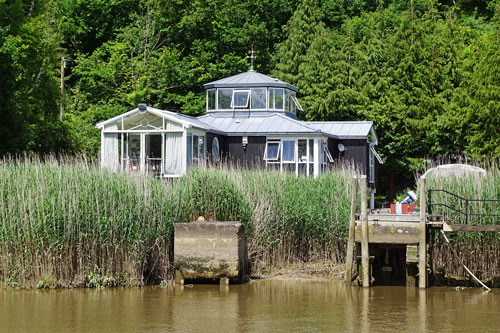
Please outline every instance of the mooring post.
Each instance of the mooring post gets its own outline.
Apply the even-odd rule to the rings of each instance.
[[[421,176],[419,180],[420,194],[419,192],[420,208],[419,231],[419,288],[426,288],[427,284],[427,274],[426,259],[427,255],[426,232],[426,189],[425,191],[426,181],[425,176]]]
[[[356,219],[356,209],[357,187],[357,178],[358,177],[354,176],[352,185],[351,194],[351,207],[348,231],[348,240],[346,262],[346,266],[345,283],[350,286],[352,282],[352,269],[353,261],[354,239]]]
[[[361,194],[360,198],[361,210],[361,237],[362,271],[363,269],[362,281],[363,287],[369,287],[370,283],[369,250],[368,232],[367,201],[367,178],[365,174],[360,177],[360,190]]]

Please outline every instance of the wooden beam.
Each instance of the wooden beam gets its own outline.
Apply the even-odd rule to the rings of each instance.
[[[370,277],[369,258],[369,251],[368,230],[368,226],[367,193],[367,178],[365,174],[360,177],[360,190],[361,194],[360,198],[361,202],[361,217],[362,231],[361,240],[362,256],[362,271],[363,269],[362,281],[363,287],[370,287],[369,275]]]
[[[478,225],[462,224],[464,225],[458,224],[446,224],[448,228],[446,230],[442,229],[446,232],[447,231],[467,231],[486,232],[500,232],[500,225]]]
[[[419,192],[420,210],[419,238],[419,288],[427,288],[427,277],[426,258],[427,254],[426,245],[426,188],[426,181],[423,175],[419,180],[420,194]]]
[[[400,222],[387,222],[375,223],[369,220],[368,225],[368,237],[370,243],[395,244],[418,244],[420,239],[420,223]],[[360,220],[355,227],[355,241],[358,242],[362,241],[362,223]]]
[[[369,214],[368,217],[368,221],[377,221],[388,222],[392,221],[397,222],[419,222],[420,218],[419,214],[414,213],[411,213],[407,214]]]
[[[357,187],[357,178],[358,177],[354,176],[351,191],[351,207],[349,224],[348,235],[348,241],[346,263],[346,268],[345,283],[350,286],[352,282],[352,267],[353,261],[354,239],[354,235],[356,220],[355,222],[356,216],[356,209]]]

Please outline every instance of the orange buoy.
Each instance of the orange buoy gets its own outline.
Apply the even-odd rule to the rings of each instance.
[[[205,222],[206,221],[205,217],[200,215],[197,219],[196,221],[199,222]]]

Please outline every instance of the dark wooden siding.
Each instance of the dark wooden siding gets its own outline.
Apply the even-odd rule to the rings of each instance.
[[[241,167],[255,167],[259,168],[265,166],[263,158],[266,140],[266,137],[252,136],[248,136],[248,143],[245,150],[242,143],[242,136],[226,136],[207,133],[207,152],[208,160],[212,162],[212,145],[214,136],[218,138],[221,151],[221,158],[225,161]]]
[[[248,167],[253,167],[260,168],[265,166],[263,158],[265,147],[266,137],[254,136],[248,136],[248,143],[245,150],[242,143],[242,136],[232,136],[230,137],[226,137],[225,144],[225,149],[228,153],[227,157],[229,162],[234,163],[239,166]]]
[[[369,175],[369,155],[368,157],[369,149],[369,145],[367,141],[363,139],[346,140],[328,139],[328,145],[330,152],[335,160],[340,159],[350,160],[360,169],[363,174]],[[343,153],[339,152],[338,147],[338,143],[342,143],[346,149]],[[375,160],[375,183],[377,179],[377,166],[378,162]]]

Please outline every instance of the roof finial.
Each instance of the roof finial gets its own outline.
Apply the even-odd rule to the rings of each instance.
[[[254,56],[253,44],[252,43],[252,48],[249,52],[250,55],[246,57],[249,58],[251,61],[251,69],[249,70],[253,71],[254,69],[253,62],[256,57],[257,56]]]

